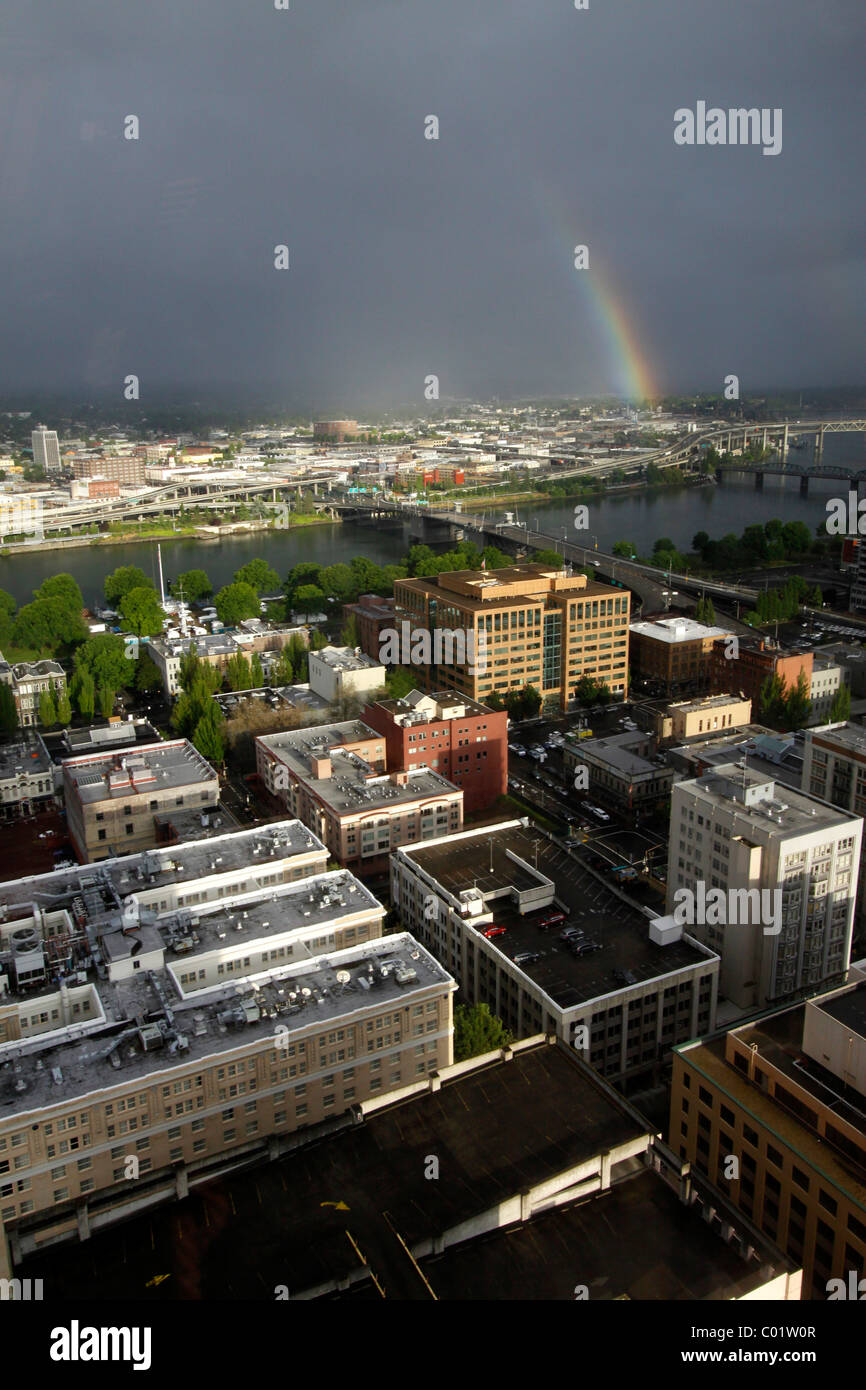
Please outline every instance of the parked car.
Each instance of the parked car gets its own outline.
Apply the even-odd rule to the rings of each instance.
[[[602,949],[602,943],[595,941],[587,941],[577,940],[570,943],[569,948],[575,956],[580,957]]]
[[[549,911],[539,920],[537,924],[540,929],[546,930],[565,922],[566,916],[564,912],[560,911]]]
[[[502,926],[493,925],[486,929],[485,929],[483,934],[487,938],[491,938],[496,937],[506,932],[506,928]]]
[[[513,957],[514,963],[521,965],[533,963],[541,959],[541,954],[537,952],[527,951],[525,952],[519,952]]]

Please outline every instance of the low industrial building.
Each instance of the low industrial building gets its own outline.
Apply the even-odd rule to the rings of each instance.
[[[803,1297],[825,1301],[832,1291],[829,1280],[841,1280],[842,1298],[860,1298],[866,1262],[866,982],[816,997],[712,1038],[687,1044],[674,1050],[669,1143],[679,1156],[803,1268]]]
[[[719,971],[719,955],[670,923],[649,915],[527,824],[513,820],[443,837],[428,845],[399,847],[391,857],[391,900],[400,920],[455,976],[467,1003],[486,1003],[517,1038],[548,1032],[579,1048],[583,1056],[605,1076],[622,1080],[657,1067],[673,1045],[713,1027]],[[587,949],[575,955],[559,935],[567,926],[580,933]],[[547,931],[538,924],[553,913],[562,919]]]
[[[80,862],[90,862],[157,846],[159,842],[156,818],[182,810],[206,811],[218,806],[220,793],[218,774],[187,739],[141,746],[129,754],[103,753],[70,758],[62,763],[64,797],[69,835]]]

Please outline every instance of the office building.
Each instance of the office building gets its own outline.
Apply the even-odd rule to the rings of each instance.
[[[337,861],[361,873],[373,873],[387,867],[389,853],[399,845],[428,839],[463,828],[463,792],[433,769],[421,767],[408,771],[387,772],[384,738],[359,720],[261,736],[256,739],[257,773],[264,788],[287,813],[300,819],[325,843]]]
[[[307,646],[309,639],[309,630],[305,627],[286,625],[272,625],[257,619],[243,621],[237,628],[227,632],[206,632],[202,627],[190,635],[183,635],[179,629],[171,629],[163,636],[147,639],[143,647],[159,670],[166,693],[173,698],[180,692],[180,675],[183,658],[194,648],[199,660],[220,670],[224,670],[233,656],[241,654],[249,658],[258,653],[264,667],[268,664],[266,657],[270,654],[276,655],[297,635]]]
[[[613,694],[623,699],[627,691],[630,593],[535,563],[501,570],[452,572],[425,579],[398,579],[395,583],[396,632],[406,637],[410,652],[403,664],[413,665],[419,688],[428,693],[448,687],[482,704],[488,696],[531,685],[540,692],[546,711],[563,711],[573,707],[577,685],[584,676],[606,683]],[[418,638],[424,660],[411,656],[411,646]]]
[[[576,861],[567,852],[521,821],[510,821],[445,836],[428,845],[402,845],[391,857],[391,897],[402,926],[418,938],[456,978],[467,1003],[486,1003],[517,1038],[550,1032],[572,1046],[606,1077],[621,1080],[656,1068],[675,1043],[710,1029],[715,1016],[719,955],[665,919],[656,919],[611,888],[588,868],[576,873]],[[559,934],[571,927],[580,937],[568,948]],[[557,917],[559,921],[547,928],[539,924]]]
[[[173,816],[179,811],[209,812],[218,806],[220,791],[217,773],[187,739],[140,746],[133,753],[100,753],[70,758],[62,763],[64,797],[70,838],[80,862],[90,862],[156,846],[160,841],[160,817]]]
[[[463,790],[465,812],[486,808],[499,796],[507,793],[508,758],[507,741],[508,717],[505,711],[495,711],[473,700],[455,696],[453,691],[442,691],[426,695],[416,689],[400,699],[385,699],[367,706],[362,712],[363,720],[385,739],[387,765],[390,771],[408,771],[428,766]]]
[[[723,764],[695,779],[675,784],[672,791],[668,870],[668,912],[675,912],[678,890],[688,890],[698,919],[688,929],[722,957],[720,993],[741,1009],[763,1008],[783,999],[825,988],[842,980],[849,963],[861,848],[862,820],[786,786],[778,788],[775,779],[747,766],[744,758],[740,764]],[[711,890],[721,890],[724,908],[705,912],[701,907]]]
[[[92,1229],[143,1209],[164,1188],[184,1196],[192,1183],[245,1162],[277,1156],[282,1136],[328,1121],[367,1097],[399,1089],[452,1062],[451,996],[455,982],[406,934],[380,938],[384,908],[349,872],[318,872],[326,851],[303,827],[290,825],[264,828],[80,870],[67,870],[14,886],[0,934],[0,1064],[0,1216],[18,1256],[56,1239],[86,1237]]]
[[[31,434],[33,458],[34,465],[43,469],[47,475],[55,474],[61,471],[62,465],[57,432],[40,425]]]
[[[709,689],[714,645],[718,639],[729,636],[724,629],[699,623],[684,617],[652,619],[631,624],[630,633],[632,673],[635,679],[646,684],[652,691],[669,696],[690,692],[701,692]]]
[[[820,1301],[840,1293],[828,1281],[842,1280],[843,1298],[862,1298],[861,1280],[866,1272],[866,986],[861,983],[805,1001],[713,1038],[689,1043],[674,1050],[669,1143],[672,1148],[769,1238],[803,1268],[803,1296]]]
[[[95,457],[76,455],[73,459],[73,468],[76,479],[99,479],[116,482],[123,487],[144,485],[146,481],[146,465],[144,460],[131,453]]]
[[[825,723],[830,719],[833,704],[840,689],[848,684],[848,665],[812,653],[813,663],[810,685],[811,712],[809,718],[809,724],[813,726]]]
[[[866,816],[866,728],[846,722],[805,730],[801,787],[804,792],[860,817]],[[866,874],[861,860],[859,883],[859,907],[862,914],[866,889]],[[866,846],[861,846],[861,852],[866,850]]]

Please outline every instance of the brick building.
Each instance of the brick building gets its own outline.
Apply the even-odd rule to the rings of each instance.
[[[390,771],[406,771],[426,766],[438,772],[463,790],[465,812],[483,809],[507,792],[507,714],[447,691],[426,695],[416,689],[401,699],[386,699],[368,706],[362,712],[362,719],[385,738],[387,764]]]
[[[683,617],[648,620],[633,624],[630,629],[631,661],[634,678],[667,695],[709,690],[714,648],[716,641],[729,635],[721,628],[708,626]],[[731,675],[727,684],[718,687],[723,690],[730,689]],[[719,642],[720,649],[724,652],[724,644]]]
[[[358,633],[358,641],[362,651],[376,661],[380,660],[380,651],[382,644],[381,634],[386,629],[393,629],[395,625],[395,602],[393,598],[383,598],[375,594],[364,594],[359,596],[356,603],[344,605],[344,615],[355,617]]]
[[[801,673],[805,674],[808,690],[812,690],[813,652],[785,654],[770,638],[758,638],[754,642],[738,639],[737,656],[731,655],[731,648],[725,641],[717,640],[712,651],[710,667],[710,684],[714,692],[734,691],[752,700],[754,714],[760,714],[760,689],[767,678],[778,675],[790,691],[795,687]]]

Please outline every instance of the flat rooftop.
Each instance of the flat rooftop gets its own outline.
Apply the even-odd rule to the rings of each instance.
[[[50,772],[53,766],[52,761],[38,741],[25,739],[14,743],[0,746],[0,781],[14,778],[20,773],[31,775]]]
[[[66,759],[63,763],[64,774],[76,789],[82,803],[86,805],[116,797],[152,793],[216,781],[216,772],[187,739],[140,746],[128,754],[104,753]]]
[[[629,631],[635,635],[649,638],[663,643],[670,644],[729,636],[728,630],[702,624],[688,618],[671,618],[652,621],[632,623]]]
[[[363,652],[360,648],[331,646],[319,649],[311,653],[314,658],[336,671],[378,670],[381,664]]]
[[[456,897],[463,889],[487,890],[488,839],[494,843],[494,891],[508,882],[523,888],[518,866],[504,856],[509,848],[555,886],[555,906],[566,912],[567,922],[544,933],[535,924],[550,908],[521,916],[505,899],[493,900],[487,905],[497,925],[505,926],[506,934],[485,940],[483,949],[500,953],[512,962],[515,955],[528,951],[540,953],[540,960],[513,967],[535,983],[562,1009],[578,1006],[629,987],[612,975],[614,970],[631,973],[631,984],[642,984],[678,970],[716,959],[715,953],[683,937],[662,947],[649,939],[650,918],[637,906],[625,901],[574,857],[542,836],[520,828],[461,840],[453,837],[428,844],[400,849]],[[582,957],[572,956],[558,937],[567,925],[583,931],[585,940],[600,941],[602,949]],[[536,882],[530,873],[526,888]]]
[[[684,713],[709,711],[727,706],[733,703],[740,704],[744,703],[743,696],[732,694],[716,694],[668,703],[665,707],[662,701],[662,707],[667,709],[671,713]]]
[[[614,734],[606,737],[584,740],[573,746],[573,752],[579,762],[582,755],[590,754],[609,766],[617,772],[630,777],[644,776],[648,774],[661,775],[662,769],[651,760],[633,751],[634,744],[647,744],[649,736],[645,733],[639,731]]]
[[[823,999],[813,1001],[814,1005],[822,1011],[862,1038],[866,1038],[866,984],[857,988]]]
[[[467,592],[462,589],[448,592],[462,608],[472,611],[488,611],[497,606],[505,607],[524,606],[533,602],[543,604],[554,592],[578,599],[608,597],[627,592],[608,585],[588,580],[582,588],[579,583],[580,576],[574,576],[574,588],[555,591],[544,584],[544,580],[554,576],[563,577],[562,570],[551,571],[542,566],[521,566],[505,572],[510,576],[506,584],[500,584],[494,577],[504,571],[478,572],[474,571],[456,572],[457,576],[465,582],[476,581],[478,593]],[[407,583],[441,600],[444,586],[440,586],[435,579],[417,579],[397,581]],[[533,580],[537,580],[537,591],[533,593],[518,593],[513,585],[525,585]]]
[[[193,841],[101,861],[97,864],[78,866],[10,881],[0,886],[0,910],[5,907],[7,919],[17,917],[16,907],[29,908],[34,899],[57,908],[71,905],[73,898],[95,889],[104,905],[106,913],[116,909],[118,902],[130,895],[154,887],[178,885],[249,868],[251,877],[258,866],[291,859],[300,854],[327,854],[325,845],[297,819],[288,819],[251,829],[225,831],[203,842]]]
[[[681,790],[699,792],[717,808],[735,812],[749,821],[754,830],[761,830],[771,837],[779,837],[842,826],[853,821],[860,824],[860,818],[786,785],[781,788],[781,795],[776,795],[776,778],[741,763],[730,762],[718,766],[701,776],[678,784]]]
[[[400,699],[388,698],[376,701],[377,707],[384,709],[399,722],[414,726],[443,721],[443,715],[440,710],[458,707],[465,712],[459,718],[496,713],[489,707],[478,701],[454,691],[444,690],[430,693],[428,697],[417,691],[410,692],[409,696]],[[435,702],[437,708],[433,711],[428,711],[419,705],[418,700],[428,700]]]
[[[269,686],[242,691],[218,693],[212,696],[225,714],[229,716],[248,701],[256,701],[275,710],[286,708],[319,713],[326,712],[330,707],[328,701],[311,690],[307,684],[287,686]]]
[[[822,1138],[773,1098],[766,1094],[725,1059],[725,1036],[673,1048],[711,1082],[826,1177],[829,1183],[851,1194],[866,1214],[866,1169],[859,1168],[853,1159]],[[830,1110],[853,1125],[866,1139],[866,1121],[862,1110],[854,1108],[843,1099],[840,1080],[803,1053],[802,1047],[805,1003],[734,1030],[737,1039],[756,1047],[756,1060],[763,1058],[813,1098],[819,1109]]]
[[[147,720],[124,720],[113,724],[93,725],[83,728],[72,728],[51,732],[41,732],[40,737],[55,764],[91,751],[106,753],[119,750],[134,749],[140,745],[149,745],[161,740],[159,732]]]
[[[39,1038],[29,1040],[25,1051],[0,1064],[0,1117],[67,1103],[93,1091],[146,1080],[256,1042],[274,1038],[275,1017],[292,1032],[410,997],[435,985],[455,984],[444,968],[409,935],[401,933],[218,987],[180,1000],[167,971],[150,972],[119,983],[99,982],[98,991],[108,1022],[97,1031],[39,1046]],[[150,1023],[158,1027],[162,1041],[146,1051],[139,1032]]]
[[[811,741],[820,740],[837,746],[846,751],[866,757],[866,728],[862,725],[847,722],[813,727],[807,731],[807,736]]]

